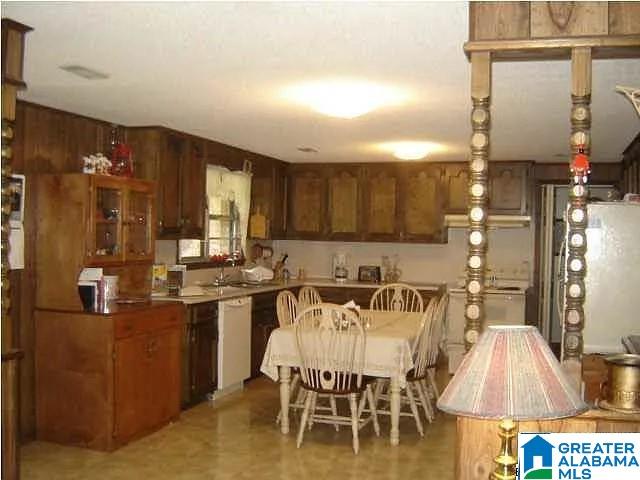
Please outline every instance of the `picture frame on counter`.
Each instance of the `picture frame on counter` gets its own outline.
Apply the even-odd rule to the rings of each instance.
[[[381,270],[380,266],[359,266],[358,271],[358,281],[362,282],[377,283],[381,283]]]

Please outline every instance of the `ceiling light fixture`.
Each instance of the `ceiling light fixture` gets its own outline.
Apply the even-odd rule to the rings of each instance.
[[[304,153],[318,153],[318,150],[314,148],[310,147],[298,147],[297,150]]]
[[[89,80],[94,80],[105,79],[109,78],[109,75],[86,67],[78,65],[64,65],[59,67],[60,69]]]
[[[445,147],[442,145],[437,143],[425,141],[400,141],[396,142],[387,142],[379,144],[378,148],[384,151],[391,152],[396,158],[404,160],[418,160],[424,158],[431,153],[444,151]]]
[[[287,87],[281,92],[282,97],[288,101],[307,106],[318,112],[328,116],[349,119],[358,117],[384,106],[402,104],[408,95],[397,88],[385,86],[366,81],[350,80],[340,80],[336,79],[298,84]]]

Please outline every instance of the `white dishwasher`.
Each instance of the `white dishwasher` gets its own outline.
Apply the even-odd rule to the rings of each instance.
[[[218,327],[219,331],[218,348],[218,388],[214,397],[219,397],[243,388],[243,381],[250,377],[251,343],[251,308],[252,302],[251,297],[247,296],[219,302]]]

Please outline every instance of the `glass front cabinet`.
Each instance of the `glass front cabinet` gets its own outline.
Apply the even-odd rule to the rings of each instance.
[[[154,259],[153,214],[154,191],[152,182],[117,177],[92,176],[89,190],[90,204],[86,259],[87,265],[105,265],[129,262],[148,262]]]

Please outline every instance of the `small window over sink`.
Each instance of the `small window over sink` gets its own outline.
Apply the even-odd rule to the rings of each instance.
[[[178,249],[178,261],[182,263],[197,262],[211,262],[215,264],[227,263],[230,259],[236,262],[243,260],[246,243],[250,204],[251,180],[251,174],[241,171],[230,171],[226,168],[209,165],[207,169],[206,191],[207,195],[207,207],[205,213],[205,235],[203,239],[191,239],[179,240]]]

